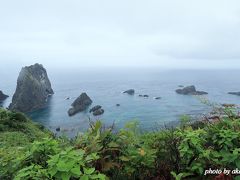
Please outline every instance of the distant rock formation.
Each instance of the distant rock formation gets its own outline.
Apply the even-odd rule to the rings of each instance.
[[[134,89],[130,89],[123,92],[124,93],[131,95],[134,95],[135,94],[135,90]]]
[[[12,102],[9,107],[12,110],[24,112],[30,112],[41,108],[45,105],[48,100],[49,96],[50,96],[54,93],[51,87],[51,84],[48,77],[47,73],[45,69],[42,65],[38,64],[34,64],[34,65],[23,67],[18,77],[16,90],[12,98]]]
[[[92,104],[92,100],[90,98],[86,93],[82,93],[71,105],[72,106],[68,111],[68,115],[71,116],[72,116],[79,112],[86,110],[88,107],[89,106]]]
[[[228,92],[228,94],[240,96],[240,92]]]
[[[186,95],[204,95],[209,93],[202,91],[197,91],[195,87],[196,86],[191,85],[193,86],[188,86],[182,89],[178,89],[177,88],[176,93]]]
[[[0,90],[0,103],[4,101],[5,99],[9,97],[10,96],[6,95]]]
[[[154,97],[155,100],[157,100],[161,99],[161,97]]]

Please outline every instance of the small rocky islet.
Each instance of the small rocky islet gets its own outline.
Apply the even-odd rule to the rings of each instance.
[[[72,116],[79,112],[85,111],[92,103],[92,101],[88,95],[85,92],[83,93],[71,104],[71,108],[68,111],[68,115],[71,116]]]
[[[104,113],[104,109],[102,109],[102,106],[98,105],[94,106],[93,108],[91,108],[89,112],[92,113],[93,113],[94,116],[102,115]]]
[[[190,85],[192,86],[188,86],[181,89],[177,89],[176,92],[176,93],[184,95],[204,95],[209,94],[207,92],[203,91],[197,91],[194,85]]]
[[[240,96],[240,92],[228,92],[228,94]]]
[[[124,94],[133,95],[135,94],[135,90],[134,89],[131,89],[127,90],[123,92]]]

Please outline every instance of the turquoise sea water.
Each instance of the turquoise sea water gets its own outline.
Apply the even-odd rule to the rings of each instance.
[[[138,120],[142,128],[148,130],[154,129],[159,126],[178,120],[181,115],[185,114],[196,115],[200,115],[209,111],[209,107],[201,103],[198,98],[191,96],[178,95],[175,92],[179,85],[195,85],[198,90],[208,91],[209,95],[203,96],[213,102],[220,103],[231,103],[240,104],[240,96],[227,95],[228,91],[240,91],[240,70],[171,70],[149,69],[132,69],[74,70],[68,71],[48,69],[48,74],[52,84],[55,93],[44,108],[28,115],[34,120],[41,123],[48,128],[54,131],[59,126],[65,134],[72,136],[79,131],[85,131],[88,127],[89,118],[93,120],[100,119],[107,125],[111,125],[114,121],[117,128],[123,127],[126,122],[130,120]],[[86,92],[93,101],[92,106],[97,105],[102,105],[105,111],[103,115],[96,117],[91,116],[87,111],[79,113],[72,117],[68,116],[67,112],[71,104],[82,92]],[[12,96],[15,90],[18,73],[12,75],[7,79],[2,79],[0,88],[7,94]],[[135,89],[135,96],[130,96],[121,92],[131,88]],[[148,94],[149,98],[138,97],[139,94]],[[11,97],[3,104],[6,106],[10,103]],[[154,97],[163,97],[159,100],[155,100]],[[65,99],[70,96],[70,100]],[[115,104],[120,104],[119,108]]]

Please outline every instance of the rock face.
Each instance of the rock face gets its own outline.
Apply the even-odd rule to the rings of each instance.
[[[135,94],[135,90],[134,89],[130,89],[123,92],[124,93],[131,95],[134,95]]]
[[[88,106],[92,104],[92,100],[90,98],[86,93],[82,93],[71,105],[72,106],[68,111],[68,115],[71,116],[72,116],[79,112],[86,110],[88,107]]]
[[[209,94],[207,92],[201,91],[197,91],[195,87],[196,86],[188,86],[182,89],[178,89],[177,88],[176,93],[186,95],[200,95]]]
[[[240,96],[240,92],[228,92],[228,94]]]
[[[2,102],[7,98],[10,96],[6,95],[1,91],[0,92],[0,102]]]
[[[23,67],[18,77],[16,90],[12,98],[12,102],[9,107],[12,111],[13,110],[24,112],[29,112],[42,108],[46,103],[49,97],[50,96],[54,93],[51,87],[51,84],[47,75],[47,73],[45,69],[42,65],[38,64],[34,64],[34,65]]]

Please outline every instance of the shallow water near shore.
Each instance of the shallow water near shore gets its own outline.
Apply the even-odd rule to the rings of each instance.
[[[150,69],[125,69],[83,70],[60,71],[60,70],[47,69],[50,80],[55,94],[49,100],[45,108],[28,114],[33,120],[42,124],[54,132],[57,127],[61,127],[61,132],[71,137],[80,131],[85,131],[88,127],[89,119],[94,120],[98,119],[102,120],[105,125],[110,125],[114,122],[117,129],[123,127],[125,123],[131,120],[138,120],[142,129],[147,130],[152,130],[165,124],[178,121],[180,116],[184,114],[194,115],[198,115],[209,112],[211,108],[200,102],[199,97],[193,96],[187,96],[176,94],[175,91],[179,85],[195,85],[198,91],[206,91],[210,94],[201,97],[209,100],[215,103],[227,103],[240,104],[240,96],[229,95],[227,92],[232,91],[240,91],[240,70],[170,70]],[[95,117],[88,113],[89,109],[69,118],[67,112],[71,104],[82,92],[86,92],[93,101],[92,106],[97,105],[101,105],[105,111],[103,115]],[[18,73],[12,75],[8,80],[2,78],[1,89],[10,96],[4,104],[5,108],[9,104],[16,87],[16,82]],[[122,91],[133,88],[136,95],[132,96],[126,94],[122,94]],[[148,98],[139,97],[138,94],[148,94]],[[154,97],[162,97],[158,101]],[[66,100],[67,96],[71,99]],[[120,104],[119,108],[116,104]]]

